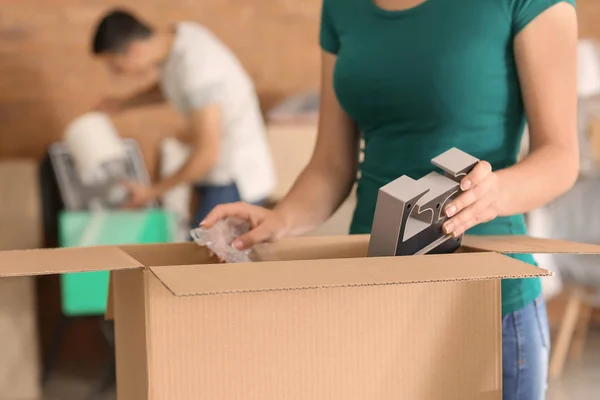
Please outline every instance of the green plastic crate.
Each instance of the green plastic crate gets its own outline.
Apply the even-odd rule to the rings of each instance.
[[[67,247],[133,244],[170,242],[173,238],[174,215],[161,210],[144,210],[142,211],[107,211],[93,219],[92,214],[88,212],[63,212],[59,217],[59,238],[61,247]],[[101,315],[105,313],[108,294],[109,275],[108,271],[90,272],[66,274],[61,276],[62,307],[64,315],[71,316],[84,316]]]

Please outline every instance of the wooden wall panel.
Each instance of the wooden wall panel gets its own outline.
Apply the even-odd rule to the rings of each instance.
[[[143,81],[132,84],[112,80],[99,64],[90,57],[89,46],[91,31],[99,16],[112,6],[125,4],[151,22],[163,27],[180,20],[193,20],[205,24],[236,52],[253,78],[259,92],[263,108],[267,108],[287,94],[316,87],[318,83],[318,27],[320,0],[256,0],[251,2],[239,0],[131,0],[127,2],[104,0],[4,0],[0,17],[0,157],[39,157],[50,143],[59,138],[66,123],[78,115],[90,109],[103,94],[127,92]],[[116,122],[122,134],[142,139],[145,152],[151,164],[154,158],[158,139],[176,129],[180,121],[173,111],[166,108],[140,111],[118,118]]]
[[[596,0],[575,0],[578,8],[578,12],[580,29],[580,37],[591,37],[600,40],[600,1]]]
[[[110,7],[126,4],[149,20],[161,26],[165,26],[179,20],[195,20],[208,26],[236,52],[254,79],[264,108],[268,108],[284,96],[297,91],[315,88],[318,84],[319,55],[318,50],[318,29],[320,0],[256,0],[252,1],[232,0],[131,0],[127,2],[110,0],[3,0],[0,18],[0,157],[39,157],[50,142],[59,138],[66,123],[79,114],[90,109],[102,94],[125,92],[136,85],[112,81],[102,68],[90,57],[88,52],[91,30],[98,17]],[[149,109],[118,118],[116,122],[122,134],[141,139],[149,163],[153,166],[158,139],[170,133],[181,123],[175,113],[168,109]],[[600,0],[577,0],[581,24],[581,35],[600,37]]]

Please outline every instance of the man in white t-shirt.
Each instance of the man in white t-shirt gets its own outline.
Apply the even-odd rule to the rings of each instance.
[[[219,204],[240,201],[259,203],[265,200],[274,186],[275,180],[272,160],[267,141],[265,127],[253,83],[233,53],[206,28],[193,22],[178,23],[173,29],[161,31],[153,28],[126,11],[115,10],[103,17],[96,29],[92,45],[93,54],[106,63],[110,70],[119,75],[132,76],[159,71],[159,80],[148,89],[125,98],[109,98],[100,103],[98,110],[112,113],[152,104],[168,101],[187,119],[187,129],[176,137],[192,148],[190,158],[177,173],[151,186],[129,183],[130,195],[128,206],[139,207],[161,196],[170,189],[183,183],[195,184],[199,200],[194,225],[198,224],[213,207]]]

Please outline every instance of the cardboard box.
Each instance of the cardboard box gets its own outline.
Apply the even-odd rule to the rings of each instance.
[[[277,185],[270,198],[275,201],[281,200],[289,191],[300,174],[309,162],[312,156],[315,147],[317,135],[317,123],[270,123],[268,126],[268,138],[277,178]]]
[[[524,237],[465,237],[457,254],[366,258],[369,236],[289,238],[258,252],[277,260],[244,264],[216,264],[205,249],[190,243],[0,252],[0,277],[98,270],[112,270],[112,303],[116,333],[118,396],[119,400],[196,400],[200,399],[313,400],[413,399],[426,400],[501,400],[501,278],[545,276],[548,272],[497,253],[600,253],[600,246]]]
[[[0,400],[32,400],[41,398],[41,389],[39,383],[40,370],[37,328],[37,316],[34,277],[16,277],[0,280]],[[28,249],[40,247],[42,243],[42,217],[41,213],[37,163],[32,160],[11,160],[0,162],[0,250]]]
[[[316,142],[317,134],[317,121],[300,120],[289,122],[271,122],[268,126],[268,137],[277,177],[277,185],[269,199],[276,204],[288,193],[298,177],[309,162],[312,156]],[[356,202],[356,195],[354,190],[332,217],[309,234],[313,236],[344,235],[348,233]]]
[[[23,159],[0,162],[0,250],[38,248],[42,241],[42,230],[41,197],[39,192],[38,167],[36,161]]]
[[[589,126],[589,140],[592,154],[594,161],[597,165],[600,165],[600,117],[596,117],[596,118],[592,120]]]
[[[38,351],[37,320],[35,298],[35,282],[33,278],[27,277],[13,277],[0,280],[0,400],[35,400],[41,398],[41,388],[39,383],[40,369]]]

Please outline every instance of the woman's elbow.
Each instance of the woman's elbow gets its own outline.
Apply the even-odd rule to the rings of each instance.
[[[563,187],[561,193],[561,194],[570,190],[575,184],[579,176],[580,166],[579,152],[578,149],[576,149],[565,152],[565,156],[561,162],[560,168],[561,174],[561,182]]]

